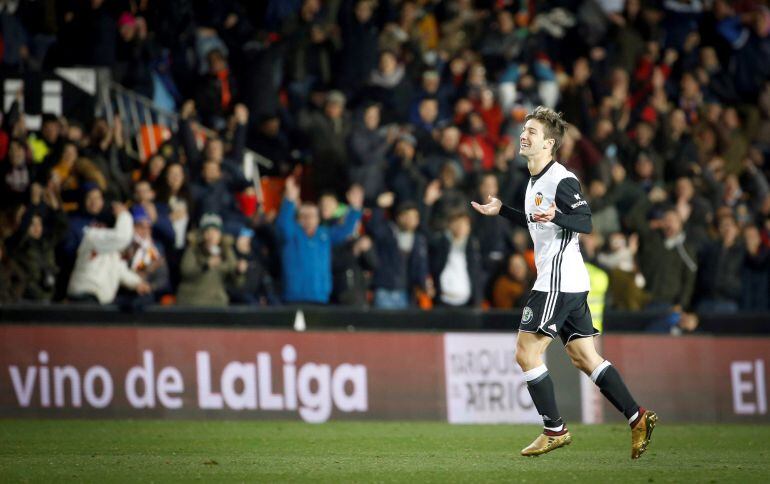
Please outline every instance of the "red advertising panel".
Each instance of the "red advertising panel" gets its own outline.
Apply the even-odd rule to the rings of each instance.
[[[705,337],[635,336],[608,335],[602,338],[604,356],[620,369],[626,381],[640,404],[655,409],[662,418],[671,421],[736,421],[747,422],[770,421],[767,405],[767,366],[770,361],[770,338]],[[607,408],[606,415],[614,415],[616,410]]]
[[[73,327],[0,325],[0,415],[5,416],[36,416],[153,417],[300,418],[309,422],[323,422],[331,418],[420,419],[446,419],[443,343],[442,335],[411,333],[362,333],[328,332],[302,333],[269,330],[115,327]]]

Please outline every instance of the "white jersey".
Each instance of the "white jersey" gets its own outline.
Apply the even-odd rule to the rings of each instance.
[[[583,220],[588,220],[588,231],[590,231],[590,209],[580,190],[580,186],[576,176],[559,163],[551,161],[539,175],[531,177],[528,183],[525,198],[525,210],[528,228],[534,244],[534,253],[537,272],[537,277],[533,290],[547,292],[564,292],[573,293],[586,292],[590,290],[589,276],[579,249],[578,233],[551,222],[539,223],[532,219],[533,214],[545,211],[552,203],[556,202],[557,221],[562,214],[571,215],[581,215]]]

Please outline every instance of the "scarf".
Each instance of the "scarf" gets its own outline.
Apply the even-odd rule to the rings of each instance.
[[[133,254],[130,261],[130,268],[137,272],[144,271],[151,267],[154,263],[160,259],[160,254],[153,242],[152,239],[143,239],[135,235],[132,246]]]

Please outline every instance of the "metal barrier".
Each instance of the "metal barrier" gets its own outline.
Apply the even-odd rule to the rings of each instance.
[[[130,90],[111,80],[105,82],[99,94],[100,98],[97,104],[96,114],[105,118],[112,127],[115,115],[119,116],[122,122],[126,139],[125,150],[130,157],[143,163],[159,150],[163,143],[179,132],[180,116],[176,113],[159,108],[147,97]],[[273,164],[271,160],[249,149],[244,149],[242,164],[244,174],[247,179],[253,181],[258,200],[262,203],[264,199],[261,187],[259,165],[270,169]],[[208,138],[218,134],[213,130],[199,124],[196,128]]]

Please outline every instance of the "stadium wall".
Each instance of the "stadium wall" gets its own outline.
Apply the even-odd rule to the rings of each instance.
[[[235,328],[159,328],[135,326],[45,325],[2,324],[0,328],[0,417],[300,419],[318,423],[331,419],[442,420],[457,423],[535,423],[539,421],[515,358],[515,333],[305,331]],[[769,421],[767,410],[766,362],[770,359],[770,338],[669,337],[609,335],[602,338],[603,353],[620,369],[641,402],[657,410],[667,421]],[[546,360],[554,379],[562,412],[569,421],[599,422],[617,417],[614,409],[606,408],[594,386],[572,368],[560,345],[552,344]]]

